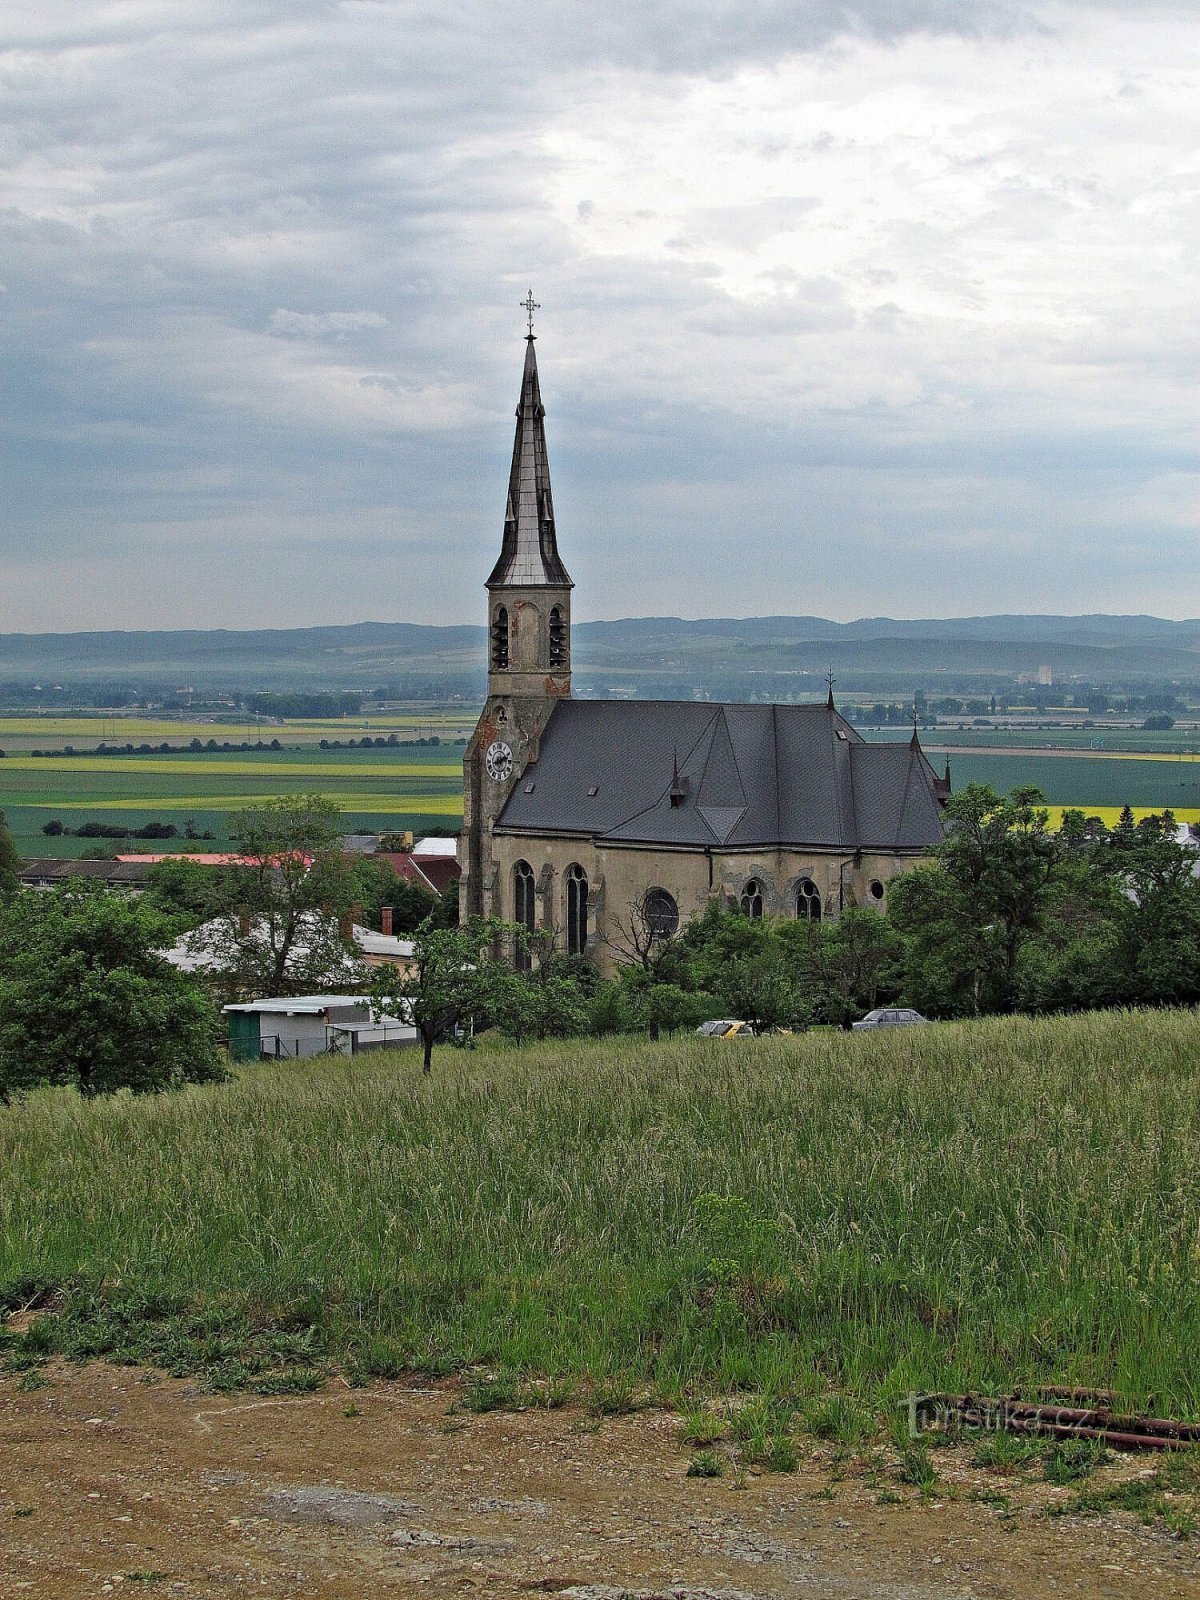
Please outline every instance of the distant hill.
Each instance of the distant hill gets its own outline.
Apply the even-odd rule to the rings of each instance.
[[[622,688],[631,693],[743,693],[804,691],[805,680],[833,668],[842,687],[886,690],[893,678],[909,692],[922,681],[930,688],[1010,678],[1048,666],[1057,680],[1080,676],[1101,684],[1161,680],[1200,683],[1200,620],[1174,621],[1147,616],[1042,616],[1002,615],[945,619],[866,618],[843,624],[816,617],[707,618],[643,617],[575,624],[575,670],[582,689]],[[481,626],[366,622],[354,625],[264,630],[127,631],[0,635],[0,682],[234,687],[248,689],[399,687],[405,693],[481,692],[486,632]]]

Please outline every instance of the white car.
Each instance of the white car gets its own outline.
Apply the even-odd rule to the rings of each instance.
[[[929,1023],[928,1019],[913,1008],[887,1007],[878,1007],[869,1012],[866,1017],[852,1025],[853,1031],[891,1026],[906,1026]]]

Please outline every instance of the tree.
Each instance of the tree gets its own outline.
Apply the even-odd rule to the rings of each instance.
[[[365,918],[378,928],[380,910],[386,906],[393,910],[393,932],[398,935],[410,934],[438,909],[438,898],[430,891],[401,877],[389,861],[366,855],[349,858],[348,865],[353,885],[353,902],[362,908]]]
[[[179,918],[184,926],[192,926],[220,908],[226,891],[224,886],[225,870],[205,867],[181,854],[165,859],[153,865],[147,876],[146,901],[164,915]]]
[[[662,891],[649,889],[630,902],[625,917],[614,917],[609,932],[603,936],[619,965],[637,967],[658,979],[671,958],[677,937],[678,913],[672,919],[658,899]]]
[[[804,1009],[795,971],[777,942],[773,942],[758,954],[736,957],[725,968],[717,991],[731,1015],[748,1022],[756,1035],[793,1024]]]
[[[435,928],[430,920],[417,929],[413,939],[413,954],[407,971],[391,968],[378,968],[371,978],[371,996],[385,1010],[414,1024],[423,1043],[423,1072],[430,1073],[433,1047],[453,1031],[463,1019],[488,1011],[499,997],[502,1003],[512,970],[493,953],[526,931],[495,919],[475,919],[456,929]]]
[[[542,975],[539,968],[527,973],[509,972],[494,974],[486,996],[488,1012],[494,1024],[502,1033],[520,1043],[533,1039],[580,1036],[589,1031],[589,1012],[586,993],[578,981],[568,976]]]
[[[915,1004],[940,1014],[981,1013],[1012,1008],[1016,996],[1018,963],[1024,944],[1038,931],[1063,854],[1059,841],[1048,829],[1049,816],[1035,788],[1019,788],[1003,798],[986,785],[972,784],[949,800],[946,808],[947,838],[935,851],[935,863],[900,876],[891,886],[890,913],[894,925],[906,936],[906,991]]]
[[[75,881],[56,891],[18,896],[0,908],[0,1100],[14,1091],[42,1084],[74,1086],[85,1097],[127,1088],[136,1093],[176,1088],[186,1082],[218,1081],[224,1074],[214,1046],[216,1018],[210,1001],[189,978],[169,965],[155,949],[169,936],[169,924],[148,906],[87,881]]]
[[[246,863],[219,879],[219,899],[210,920],[188,937],[189,949],[222,990],[232,996],[281,996],[356,985],[363,976],[356,955],[341,934],[339,920],[354,904],[355,880],[340,848],[341,824],[339,808],[319,795],[282,796],[245,809],[239,816],[239,840]]]
[[[19,888],[21,860],[18,854],[3,811],[0,811],[0,900],[15,893]]]

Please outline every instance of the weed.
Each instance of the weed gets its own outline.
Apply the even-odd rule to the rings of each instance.
[[[728,1423],[703,1406],[685,1410],[680,1427],[680,1439],[683,1444],[705,1447],[713,1445],[725,1437],[730,1431]]]
[[[930,1495],[936,1491],[939,1481],[938,1473],[931,1459],[928,1447],[924,1441],[911,1441],[902,1452],[896,1470],[897,1481],[915,1486],[924,1495]]]
[[[12,1517],[21,1519],[30,1517],[34,1515],[34,1507],[18,1507],[12,1511]]]
[[[798,1471],[799,1461],[798,1452],[794,1439],[784,1433],[773,1436],[769,1442],[763,1463],[773,1472],[792,1473]]]
[[[1026,1435],[1016,1435],[1001,1431],[989,1431],[976,1439],[973,1455],[974,1463],[978,1466],[990,1469],[1003,1475],[1011,1475],[1031,1466],[1041,1457],[1042,1447],[1038,1440]]]
[[[1010,1508],[1011,1504],[1010,1497],[998,1491],[985,1488],[978,1488],[971,1491],[968,1498],[973,1502],[985,1505],[1006,1513]]]
[[[132,1582],[153,1583],[164,1581],[168,1576],[166,1572],[155,1570],[136,1570],[127,1572],[123,1575],[126,1581]]]
[[[717,1478],[723,1476],[728,1464],[726,1458],[718,1452],[711,1450],[701,1450],[694,1454],[687,1468],[687,1477]]]
[[[556,1378],[539,1384],[527,1390],[527,1397],[530,1404],[546,1409],[558,1409],[570,1404],[576,1398],[577,1386],[571,1379]]]
[[[50,1385],[52,1381],[45,1377],[42,1371],[37,1368],[32,1368],[23,1372],[18,1384],[20,1392],[31,1392]]]
[[[473,1380],[467,1385],[462,1398],[462,1405],[468,1410],[479,1413],[520,1409],[523,1404],[523,1389],[521,1377],[518,1373],[503,1371],[495,1375],[479,1377]]]
[[[895,1491],[888,1488],[884,1488],[875,1496],[875,1503],[879,1505],[897,1505],[903,1503],[903,1497]]]
[[[1164,1527],[1171,1536],[1180,1540],[1190,1539],[1197,1534],[1197,1519],[1195,1514],[1179,1507],[1171,1506],[1164,1510],[1162,1517]]]
[[[1058,1440],[1044,1451],[1044,1471],[1047,1481],[1058,1486],[1065,1486],[1085,1480],[1108,1460],[1108,1452],[1100,1440]]]
[[[622,1379],[606,1379],[597,1384],[593,1389],[589,1402],[589,1408],[596,1416],[625,1415],[644,1408],[645,1402],[638,1397],[632,1383]]]
[[[343,1408],[342,1413],[343,1417],[349,1419],[358,1417],[362,1415],[361,1409],[353,1400]]]
[[[846,1444],[858,1444],[873,1430],[873,1421],[864,1410],[844,1395],[834,1394],[813,1402],[803,1411],[804,1421],[809,1431],[819,1438],[833,1439]]]

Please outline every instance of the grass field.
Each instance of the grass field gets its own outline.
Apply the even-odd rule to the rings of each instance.
[[[914,1388],[996,1391],[1047,1380],[1113,1387],[1128,1401],[1200,1418],[1200,1166],[1200,1018],[1193,1012],[949,1024],[872,1036],[819,1034],[774,1040],[562,1043],[525,1050],[439,1051],[427,1081],[412,1053],[353,1064],[247,1068],[231,1083],[163,1097],[88,1104],[53,1091],[0,1111],[0,1305],[26,1304],[37,1291],[65,1290],[64,1314],[39,1324],[37,1351],[155,1360],[218,1385],[304,1386],[334,1364],[354,1375],[483,1365],[499,1372],[596,1381],[616,1395],[760,1391],[804,1397],[840,1390],[875,1408]],[[9,1338],[10,1360],[30,1352]]]

